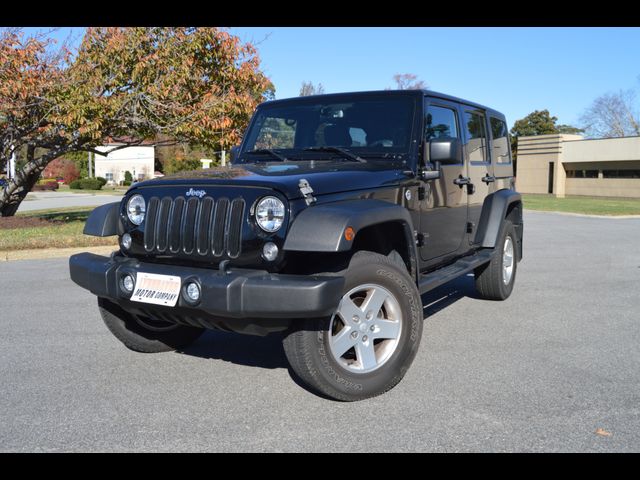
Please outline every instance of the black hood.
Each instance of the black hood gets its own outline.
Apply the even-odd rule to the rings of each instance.
[[[406,178],[402,168],[379,162],[356,163],[350,162],[306,161],[302,162],[264,162],[248,164],[235,164],[228,168],[208,169],[181,173],[137,183],[135,187],[148,187],[166,185],[183,185],[191,187],[218,185],[227,185],[261,187],[266,187],[278,190],[290,200],[300,198],[299,183],[300,179],[306,179],[314,191],[314,195],[319,195],[383,187],[397,184],[402,178]]]

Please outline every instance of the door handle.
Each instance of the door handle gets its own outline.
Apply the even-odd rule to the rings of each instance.
[[[463,177],[462,175],[458,175],[460,176],[453,180],[453,183],[461,187],[464,185],[467,185],[471,184],[470,178],[468,177]]]
[[[496,178],[493,176],[488,175],[490,174],[486,174],[481,180],[486,183],[488,184],[494,182],[495,182]]]

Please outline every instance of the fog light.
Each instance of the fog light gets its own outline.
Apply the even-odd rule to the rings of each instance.
[[[193,302],[197,302],[200,298],[201,293],[200,292],[200,288],[197,283],[193,282],[192,282],[187,285],[186,290],[187,297]]]
[[[127,233],[125,233],[122,237],[122,246],[127,250],[131,248],[132,240],[131,236]]]
[[[268,261],[273,261],[275,260],[277,256],[279,251],[277,245],[271,242],[268,242],[264,244],[263,249],[263,257]]]
[[[130,275],[128,274],[123,277],[122,282],[122,286],[125,292],[130,293],[132,293],[134,289],[135,283],[134,278]]]

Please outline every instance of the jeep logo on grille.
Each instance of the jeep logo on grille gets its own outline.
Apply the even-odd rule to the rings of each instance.
[[[186,196],[198,196],[196,197],[201,198],[205,195],[206,195],[206,191],[202,190],[195,190],[192,188],[191,188],[186,192]]]

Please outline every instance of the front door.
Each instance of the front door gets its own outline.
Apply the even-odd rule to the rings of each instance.
[[[454,180],[466,174],[464,163],[462,157],[459,164],[442,165],[440,179],[423,181],[421,186],[424,193],[421,197],[420,204],[420,254],[422,260],[430,263],[437,263],[439,259],[458,250],[464,238],[466,225],[467,209],[467,190],[454,184]],[[426,142],[432,139],[445,137],[462,139],[460,115],[457,105],[440,99],[427,98],[425,108],[425,128],[424,137]],[[423,160],[428,168],[435,169],[435,165],[431,164],[428,158]]]

